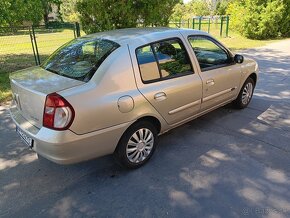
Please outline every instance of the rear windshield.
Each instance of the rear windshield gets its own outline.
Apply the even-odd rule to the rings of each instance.
[[[117,43],[104,39],[98,39],[78,38],[69,42],[61,47],[52,54],[42,65],[43,68],[51,72],[67,77],[74,79],[80,80],[85,82],[91,79],[91,78],[97,69],[101,64],[113,51],[119,47]]]

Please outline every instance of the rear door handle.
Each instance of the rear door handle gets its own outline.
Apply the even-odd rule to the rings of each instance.
[[[212,79],[210,79],[206,81],[206,84],[209,86],[211,86],[215,84],[214,80]]]
[[[156,93],[154,96],[154,99],[157,101],[162,101],[166,99],[167,97],[165,93],[163,92],[158,92],[160,93]]]

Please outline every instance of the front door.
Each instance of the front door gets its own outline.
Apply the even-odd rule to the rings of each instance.
[[[194,72],[192,65],[187,52],[180,38],[172,38],[141,47],[136,50],[136,54],[142,81],[137,82],[138,88],[143,95],[160,114],[166,120],[168,124],[173,124],[181,121],[199,112],[201,104],[202,92],[202,83],[198,74]]]
[[[240,65],[234,63],[233,59],[225,48],[217,42],[211,38],[207,36],[190,36],[189,41],[191,45],[196,57],[200,67],[200,75],[202,79],[203,87],[203,94],[201,110],[205,110],[220,104],[234,98],[237,94],[239,90],[239,86],[241,77],[241,69]]]

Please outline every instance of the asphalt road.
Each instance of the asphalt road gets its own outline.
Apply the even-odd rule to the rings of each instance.
[[[246,110],[234,110],[227,106],[210,113],[176,129],[162,136],[155,154],[147,165],[134,171],[123,170],[114,163],[111,156],[106,157],[80,164],[68,166],[61,166],[42,159],[38,160],[36,154],[28,150],[15,133],[15,128],[4,105],[0,107],[0,217],[245,217],[290,217],[290,74],[290,40],[285,40],[261,48],[244,51],[243,54],[253,57],[259,62],[261,72],[259,82],[253,100]]]

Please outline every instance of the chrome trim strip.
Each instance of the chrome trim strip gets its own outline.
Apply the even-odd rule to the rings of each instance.
[[[209,96],[202,99],[202,102],[205,102],[213,99],[214,98],[215,98],[228,93],[233,91],[238,88],[236,87],[232,87],[234,88],[230,88],[217,93]]]
[[[195,105],[201,104],[201,99],[198,100],[193,102],[177,108],[173,110],[169,111],[169,115],[171,115],[179,112],[189,108],[192,107],[197,106]]]
[[[209,112],[214,110],[220,107],[225,105],[235,99],[233,98],[230,99],[220,104],[216,105],[213,107],[203,111],[190,117],[183,120],[179,122],[175,123],[169,126],[171,127],[165,131],[164,131],[158,135],[161,135],[166,132],[170,131],[171,129],[176,128],[176,127],[186,123],[194,119],[196,119],[196,118],[208,113]]]

